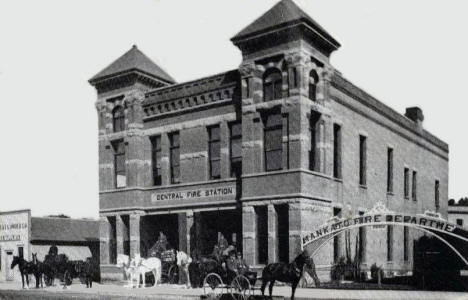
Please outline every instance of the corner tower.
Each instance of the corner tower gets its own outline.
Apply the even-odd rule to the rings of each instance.
[[[145,150],[150,147],[148,139],[143,137],[143,115],[142,104],[145,98],[145,91],[174,84],[175,80],[160,67],[153,62],[134,45],[131,49],[89,80],[90,84],[96,88],[97,94],[96,108],[98,113],[99,143],[99,180],[100,202],[100,248],[101,264],[115,263],[117,254],[125,253],[133,255],[140,252],[139,233],[139,226],[141,211],[137,210],[131,211],[128,220],[118,216],[106,215],[103,203],[103,192],[115,191],[121,189],[150,186],[151,178],[150,166],[145,158]],[[141,194],[131,195],[136,203],[141,200]],[[126,232],[130,242],[124,240],[122,230]],[[117,234],[112,234],[112,228],[117,228]],[[116,244],[116,251],[111,249]]]
[[[332,145],[333,127],[328,96],[331,78],[334,72],[329,60],[331,54],[341,46],[332,36],[291,0],[282,0],[236,35],[231,40],[242,52],[242,62],[240,66],[242,93],[243,160],[242,199],[244,232],[244,253],[249,263],[261,263],[268,256],[268,261],[291,261],[301,250],[301,235],[312,228],[321,224],[333,216],[328,179],[333,171],[333,149]],[[262,221],[268,229],[267,236],[250,230],[248,224],[254,224],[260,229]],[[264,213],[256,208],[265,203],[266,199],[269,203]],[[263,254],[261,245],[266,243],[268,238],[268,255]],[[282,231],[286,234],[278,233],[279,227]],[[268,237],[262,241],[262,235]]]

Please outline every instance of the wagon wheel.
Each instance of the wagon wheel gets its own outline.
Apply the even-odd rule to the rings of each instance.
[[[224,286],[223,282],[221,278],[218,274],[214,273],[210,273],[204,278],[203,287],[204,295],[209,297],[207,298],[212,299],[218,299],[221,297],[223,290],[223,286]]]
[[[72,284],[72,278],[70,273],[67,269],[64,274],[64,287],[65,287]]]
[[[252,292],[251,286],[249,281],[245,276],[241,275],[237,275],[233,280],[231,283],[231,287],[230,292],[231,295],[234,300],[245,300],[249,299],[252,294],[251,292]]]
[[[171,284],[177,284],[179,281],[179,277],[178,266],[176,265],[172,265],[169,269],[167,273],[167,281]]]

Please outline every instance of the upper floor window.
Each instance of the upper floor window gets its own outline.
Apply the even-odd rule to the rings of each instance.
[[[412,199],[413,201],[417,201],[417,172],[415,171],[413,171],[412,176]]]
[[[435,183],[435,205],[436,211],[437,213],[440,207],[440,203],[439,199],[440,195],[440,187],[439,180],[436,180]]]
[[[272,69],[268,71],[265,74],[263,82],[264,94],[264,100],[266,101],[278,99],[282,98],[282,73],[277,69]]]
[[[334,124],[333,128],[334,132],[333,147],[333,174],[334,178],[342,178],[341,165],[341,143],[341,126],[337,124]]]
[[[115,182],[116,188],[119,188],[126,187],[126,168],[125,149],[125,145],[123,140],[119,140],[121,141],[116,141],[112,144],[114,151],[114,166]]]
[[[391,148],[387,148],[387,192],[389,193],[393,192],[393,149]]]
[[[265,170],[268,171],[281,170],[283,167],[283,125],[282,127],[283,119],[280,113],[268,115],[265,123],[264,132],[264,140],[265,162]]]
[[[170,161],[170,173],[171,183],[179,183],[180,181],[180,142],[179,138],[180,138],[179,132],[174,132],[169,135],[169,141],[170,145],[169,149]]]
[[[240,177],[242,173],[242,124],[238,122],[230,124],[230,167],[231,177]]]
[[[156,136],[151,138],[152,148],[152,162],[153,180],[153,184],[156,185],[160,185],[162,184],[161,175],[161,136]]]
[[[220,129],[219,125],[208,127],[208,136],[209,140],[208,143],[209,167],[210,179],[220,179],[220,158],[221,158],[220,154],[221,150],[220,137]]]
[[[312,101],[316,101],[317,86],[319,79],[317,72],[314,70],[313,69],[310,73],[309,78],[309,97]]]
[[[407,200],[409,197],[409,168],[404,168],[404,196]]]
[[[123,106],[119,105],[114,108],[112,113],[113,117],[113,126],[114,132],[118,132],[126,130],[125,129],[125,119],[124,110]]]
[[[319,160],[319,156],[318,145],[320,138],[320,122],[321,115],[312,110],[309,122],[310,138],[309,164],[309,169],[313,171],[320,171]]]
[[[456,219],[456,224],[459,226],[463,226],[463,219]]]
[[[367,137],[360,134],[359,139],[359,184],[363,186],[367,185],[366,184],[367,162]]]

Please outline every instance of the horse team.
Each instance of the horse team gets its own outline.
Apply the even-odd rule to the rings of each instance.
[[[42,263],[37,257],[37,253],[32,253],[32,261],[27,261],[23,258],[18,256],[14,256],[11,266],[11,270],[18,266],[22,280],[22,287],[29,290],[29,275],[34,275],[36,282],[36,288],[54,285],[55,281],[57,278],[62,282],[64,289],[67,285],[71,285],[74,278],[79,278],[85,283],[87,288],[91,288],[93,279],[95,280],[98,273],[98,265],[94,262],[92,258],[87,258],[85,261],[81,260],[68,260],[68,257],[64,254],[58,254],[57,246],[51,246],[48,253],[45,257],[44,261]]]
[[[34,275],[36,280],[36,288],[43,287],[44,283],[52,286],[56,277],[63,281],[64,287],[71,284],[73,279],[78,277],[82,278],[88,288],[92,287],[93,276],[95,272],[95,267],[90,257],[85,261],[69,261],[65,254],[57,254],[57,248],[52,246],[45,258],[44,262],[38,261],[36,252],[32,254],[33,259],[29,262],[20,257],[15,256],[11,265],[11,269],[18,265],[21,275],[23,288],[29,288],[29,274]],[[269,293],[271,298],[275,280],[291,284],[292,290],[291,299],[294,299],[295,290],[305,270],[309,273],[318,287],[320,285],[313,260],[303,251],[290,263],[270,263],[263,269],[261,291],[263,296],[266,287],[269,282]],[[122,267],[128,282],[128,287],[140,286],[140,276],[142,279],[144,288],[146,284],[145,279],[146,273],[151,272],[155,281],[154,286],[158,285],[161,281],[162,270],[160,258],[154,257],[143,259],[138,254],[131,260],[129,256],[120,254],[117,258],[117,266]],[[187,288],[191,285],[195,287],[200,285],[205,275],[212,272],[217,273],[223,272],[224,265],[215,258],[207,257],[201,258],[194,261],[184,252],[176,251],[177,262],[179,276],[185,275]]]

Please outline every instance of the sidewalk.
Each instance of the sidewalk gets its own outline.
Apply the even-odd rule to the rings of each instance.
[[[83,285],[79,284],[75,284],[65,290],[60,286],[50,287],[38,290],[34,288],[27,290],[21,290],[21,283],[0,283],[0,299],[7,299],[1,295],[13,295],[19,299],[33,299],[36,297],[44,299],[50,298],[55,299],[63,298],[76,299],[124,299],[128,298],[137,299],[164,299],[199,300],[203,294],[203,289],[184,289],[180,287],[165,285],[136,289],[131,289],[116,285],[103,285],[94,283],[92,289],[88,289]],[[296,299],[366,299],[370,300],[379,299],[403,299],[426,300],[454,299],[461,300],[468,300],[468,293],[454,292],[407,291],[385,290],[354,290],[332,289],[302,289],[298,288],[296,291]],[[274,288],[274,295],[286,297],[284,299],[289,299],[291,291],[290,287],[284,286]],[[260,292],[256,290],[256,295]]]

